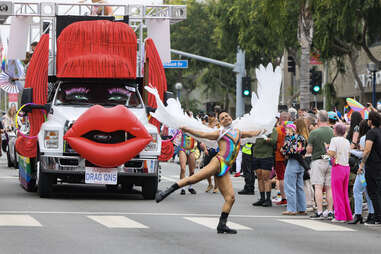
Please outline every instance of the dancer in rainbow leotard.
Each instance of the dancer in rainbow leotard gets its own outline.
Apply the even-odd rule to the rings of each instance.
[[[220,137],[216,140],[224,139],[226,143],[227,148],[226,146],[225,153],[223,154],[219,154],[219,152],[216,156],[220,163],[220,172],[217,173],[216,176],[222,176],[228,172],[230,168],[233,164],[235,161],[240,149],[240,134],[239,130],[231,129],[227,129],[229,130],[225,133],[221,133]]]
[[[225,200],[217,229],[217,233],[237,234],[237,231],[226,226],[228,216],[235,200],[234,191],[229,174],[226,174],[234,162],[239,151],[241,138],[257,136],[261,134],[263,130],[249,131],[240,131],[232,127],[232,119],[229,114],[225,112],[221,112],[218,117],[223,129],[210,132],[206,132],[198,131],[183,127],[182,131],[190,134],[196,137],[209,139],[212,140],[217,140],[219,149],[219,151],[215,157],[213,157],[209,164],[193,175],[180,180],[164,191],[158,192],[156,195],[156,202],[160,202],[170,194],[176,190],[185,186],[196,183],[213,175],[214,175],[219,189]]]
[[[197,143],[195,139],[183,132],[181,132],[181,139],[179,147],[179,158],[181,171],[180,172],[180,180],[185,178],[186,170],[186,166],[188,163],[189,171],[189,176],[193,176],[195,168],[196,167],[195,150]],[[188,187],[188,191],[192,194],[196,194],[196,190],[194,188],[193,189],[191,183]],[[185,195],[185,189],[181,189],[181,195]]]

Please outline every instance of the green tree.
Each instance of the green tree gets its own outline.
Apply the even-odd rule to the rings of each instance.
[[[236,46],[233,48],[223,47],[219,47],[216,39],[213,34],[216,28],[212,14],[216,9],[212,7],[213,1],[200,2],[193,0],[188,1],[169,1],[166,3],[175,4],[187,3],[187,20],[176,24],[171,27],[171,48],[215,59],[222,61],[234,63],[234,59]],[[223,95],[234,93],[235,76],[233,72],[223,67],[217,66],[194,59],[189,59],[189,68],[185,70],[166,70],[166,73],[169,89],[173,89],[174,83],[179,82],[183,84],[185,95],[181,98],[184,98],[184,106],[189,107],[190,103],[188,94],[197,87],[204,86],[206,92],[214,91],[218,94],[221,90]],[[223,106],[228,107],[229,102],[226,99]],[[174,59],[180,56],[173,56]]]
[[[380,61],[370,52],[368,45],[380,39],[381,29],[379,25],[381,21],[381,0],[326,0],[320,1],[317,5],[317,10],[315,16],[315,30],[314,47],[318,49],[321,53],[321,57],[328,61],[335,58],[348,59],[350,66],[350,70],[359,86],[360,92],[360,101],[364,103],[365,95],[365,91],[359,76],[359,72],[356,63],[358,59],[360,50],[364,49],[370,59],[380,65]]]

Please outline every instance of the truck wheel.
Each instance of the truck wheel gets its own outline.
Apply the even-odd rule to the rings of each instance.
[[[57,177],[54,175],[42,172],[41,173],[41,168],[39,172],[38,185],[38,192],[40,197],[43,198],[49,198],[51,194],[53,191],[53,184],[56,184],[57,182]]]
[[[157,191],[158,185],[158,179],[156,178],[152,178],[144,180],[142,188],[142,192],[144,199],[146,199],[153,200]]]

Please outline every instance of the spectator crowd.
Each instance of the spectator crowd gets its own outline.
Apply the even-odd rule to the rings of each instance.
[[[239,195],[255,195],[255,179],[257,182],[259,195],[252,205],[256,207],[286,206],[286,210],[281,213],[285,216],[310,215],[311,219],[327,219],[335,223],[348,223],[353,224],[364,223],[371,226],[381,224],[381,114],[371,106],[367,119],[363,119],[362,114],[355,111],[348,117],[342,117],[334,112],[328,112],[324,110],[315,110],[311,111],[290,109],[286,111],[279,112],[276,124],[271,134],[257,139],[255,144],[250,143],[243,145],[231,173],[236,177],[243,176],[245,183],[243,189],[238,192]],[[181,169],[181,178],[185,173],[185,164],[189,164],[191,168],[190,174],[193,174],[194,160],[204,157],[203,161],[205,166],[216,153],[213,149],[207,147],[201,143],[195,143],[184,152],[188,157],[180,157]],[[219,127],[214,112],[198,116],[207,125],[211,127]],[[210,178],[206,193],[213,189],[217,193],[217,187]],[[277,191],[277,195],[273,198],[271,194],[274,187]],[[201,151],[201,155],[193,156],[195,150]],[[193,190],[189,191],[194,194]]]

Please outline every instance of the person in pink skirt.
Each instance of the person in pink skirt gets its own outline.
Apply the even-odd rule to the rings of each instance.
[[[350,142],[344,137],[346,130],[346,125],[339,123],[334,126],[334,131],[335,137],[331,139],[327,153],[331,158],[332,170],[331,181],[331,185],[333,197],[334,207],[334,213],[335,217],[331,222],[346,222],[352,220],[352,216],[348,194],[348,186],[350,170],[349,164],[350,146]]]

